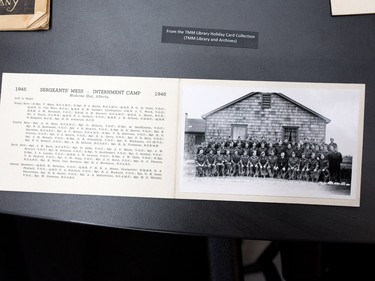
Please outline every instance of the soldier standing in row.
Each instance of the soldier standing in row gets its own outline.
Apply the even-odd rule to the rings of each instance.
[[[340,166],[343,160],[342,155],[338,150],[337,145],[335,149],[334,145],[330,146],[331,150],[330,154],[328,156],[329,164],[331,175],[331,180],[334,182],[340,182],[341,180],[340,170]]]

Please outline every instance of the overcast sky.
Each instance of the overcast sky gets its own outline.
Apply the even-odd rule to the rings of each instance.
[[[333,88],[332,85],[325,87],[312,87],[308,86],[300,87],[294,87],[287,84],[280,87],[263,85],[251,86],[250,87],[242,85],[228,87],[213,85],[213,83],[197,85],[193,83],[191,84],[185,84],[182,88],[182,94],[181,98],[182,112],[187,113],[189,118],[201,118],[202,115],[251,92],[279,92],[304,105],[331,120],[326,127],[326,142],[329,142],[329,138],[333,137],[343,155],[353,155],[357,146],[358,124],[358,118],[360,110],[359,90],[355,89],[346,89],[342,87]]]

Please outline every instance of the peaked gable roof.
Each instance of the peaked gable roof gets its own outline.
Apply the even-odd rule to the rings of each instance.
[[[305,110],[314,115],[322,119],[326,122],[326,124],[332,121],[328,118],[305,106],[294,100],[281,93],[271,92],[273,93],[259,92],[252,92],[250,93],[245,95],[222,106],[211,111],[201,116],[204,119],[208,118],[206,117],[228,107],[239,102],[252,96],[258,94],[264,94],[262,93],[269,94],[273,94],[277,95],[282,98]]]

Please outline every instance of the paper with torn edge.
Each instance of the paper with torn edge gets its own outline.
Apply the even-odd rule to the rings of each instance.
[[[49,30],[50,6],[50,0],[9,0],[5,1],[0,0],[0,31],[6,31],[19,30],[23,31],[32,30]]]
[[[366,14],[374,14],[375,12],[375,1],[373,0],[331,0],[331,8],[332,14],[333,16],[340,15],[345,15]]]

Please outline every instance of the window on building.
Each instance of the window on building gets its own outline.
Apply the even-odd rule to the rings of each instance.
[[[299,137],[298,136],[298,127],[291,127],[285,126],[283,127],[284,131],[284,139],[288,139],[290,141],[298,142]]]
[[[263,93],[262,96],[262,109],[272,108],[271,107],[271,94],[267,93]]]
[[[245,139],[247,134],[247,125],[241,124],[235,124],[233,125],[232,126],[232,139],[235,140],[239,137],[240,135],[241,139]]]

